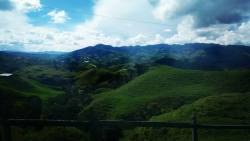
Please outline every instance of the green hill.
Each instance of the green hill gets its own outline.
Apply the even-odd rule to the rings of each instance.
[[[163,121],[167,121],[165,120],[172,121],[187,121],[191,118],[192,114],[195,114],[199,120],[199,122],[206,123],[225,123],[230,124],[235,123],[235,124],[239,123],[244,124],[249,124],[250,122],[250,93],[233,93],[229,94],[225,94],[213,96],[209,96],[198,100],[191,104],[186,105],[170,113],[166,113],[158,116],[153,117],[152,120]]]
[[[56,67],[52,67],[44,65],[35,65],[20,69],[22,70],[18,71],[18,75],[29,79],[37,81],[48,86],[59,88],[60,88],[71,83],[72,78],[71,78],[73,73],[71,73],[65,70],[59,69],[54,68]]]
[[[173,111],[181,106],[192,102],[200,98],[212,95],[216,95],[226,93],[240,92],[241,93],[250,91],[250,72],[246,70],[216,71],[209,71],[189,70],[179,69],[161,66],[153,69],[123,86],[113,91],[97,95],[94,97],[94,101],[80,113],[80,119],[86,118],[91,112],[95,111],[97,117],[101,119],[126,119],[135,120],[150,119],[153,115],[157,115]]]
[[[191,104],[186,105],[172,112],[153,117],[151,120],[158,121],[163,121],[191,122],[192,113],[196,115],[199,123],[207,124],[207,123],[230,124],[250,124],[250,93],[233,93],[231,94],[225,94],[213,96],[209,96],[198,100]],[[191,140],[191,129],[159,129],[139,128],[132,132],[128,132],[127,138],[123,140],[130,140],[137,141],[147,139],[147,140],[162,141],[171,141],[173,140],[178,141],[182,141]],[[202,129],[198,129],[199,136],[199,140],[204,141],[230,141],[249,140],[250,138],[249,130],[214,130],[210,129],[208,130]]]
[[[16,95],[20,94],[28,96],[37,96],[41,98],[42,99],[46,99],[63,93],[62,91],[54,89],[54,88],[47,85],[41,83],[35,80],[26,78],[25,77],[21,77],[18,75],[12,75],[14,76],[6,77],[1,77],[0,80],[0,88],[4,93],[6,89],[6,91],[9,92],[9,90],[12,90],[13,94]]]
[[[15,118],[40,118],[42,108],[45,101],[50,98],[64,93],[62,90],[52,86],[43,83],[30,76],[32,75],[34,76],[40,73],[36,73],[33,68],[32,73],[25,72],[27,73],[23,72],[16,73],[11,76],[7,77],[0,77],[0,116],[1,118],[4,114],[5,116],[7,115],[2,112],[7,112],[10,117]],[[42,73],[42,70],[38,72]]]

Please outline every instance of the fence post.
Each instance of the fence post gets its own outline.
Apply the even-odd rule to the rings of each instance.
[[[12,140],[11,137],[11,127],[10,127],[8,119],[5,118],[1,119],[2,124],[1,122],[2,126],[2,132],[3,134],[2,133],[3,139],[3,141],[11,141]]]
[[[192,119],[193,128],[192,129],[192,141],[198,141],[197,127],[197,120],[195,116],[193,116]]]
[[[90,138],[94,141],[101,141],[102,139],[102,129],[101,129],[102,127],[100,125],[100,121],[98,120],[98,116],[97,116],[95,111],[93,110],[90,111],[89,124]]]
[[[90,123],[90,131],[91,139],[94,141],[101,141],[102,139],[102,135],[101,128],[100,124],[98,120],[91,120],[89,121]]]

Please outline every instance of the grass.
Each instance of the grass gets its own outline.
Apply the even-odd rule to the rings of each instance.
[[[23,92],[24,94],[29,96],[30,95],[34,95],[39,97],[44,100],[48,99],[48,98],[56,96],[64,93],[63,91],[59,90],[47,85],[40,83],[39,82],[34,80],[29,80],[27,78],[27,81],[29,81],[30,85],[35,89],[33,89],[30,91]]]
[[[192,114],[196,115],[199,123],[207,124],[211,123],[226,124],[240,124],[244,125],[246,124],[250,124],[250,93],[232,93],[230,94],[226,94],[210,96],[200,99],[191,104],[185,105],[178,109],[172,112],[163,114],[158,116],[154,116],[151,120],[155,121],[182,122],[191,122],[191,118]],[[190,129],[169,129],[163,128],[161,129],[139,128],[135,130],[127,132],[127,138],[123,140],[145,140],[166,141],[173,141],[171,140],[180,141],[186,141],[187,139],[191,139],[191,134]],[[250,140],[250,130],[222,130],[202,129],[198,130],[199,137],[199,141],[227,141]]]
[[[80,115],[80,118],[84,118],[89,112],[96,111],[96,116],[102,119],[140,119],[148,119],[152,116],[173,111],[181,106],[194,101],[200,98],[212,95],[218,95],[223,93],[244,92],[250,91],[250,71],[245,70],[219,71],[210,71],[188,70],[179,69],[162,66],[153,69],[145,74],[139,77],[125,85],[113,91],[96,95],[93,102],[88,107],[84,109]]]
[[[50,85],[39,82],[36,78],[37,78],[42,75],[44,75],[48,77],[51,76],[57,75],[61,76],[65,76],[65,73],[51,69],[52,68],[45,68],[41,66],[31,66],[33,67],[28,67],[23,70],[18,72],[12,76],[10,77],[1,77],[0,80],[0,86],[3,88],[11,89],[12,90],[27,96],[37,96],[44,100],[48,99],[48,98],[56,96],[64,93],[63,91],[58,88],[54,86],[50,86]]]
[[[53,68],[49,66],[36,65],[32,66],[26,67],[19,71],[18,74],[23,75],[30,78],[36,78],[40,76],[45,76],[50,77],[54,76],[69,77],[71,75],[68,71],[64,70],[60,70]]]
[[[250,124],[250,93],[232,93],[230,94],[226,94],[211,96],[206,97],[198,100],[191,104],[185,105],[178,109],[173,112],[163,114],[158,116],[152,117],[152,120],[157,121],[188,121],[191,119],[192,113],[196,115],[199,121],[197,122],[206,123],[211,123],[232,124]]]

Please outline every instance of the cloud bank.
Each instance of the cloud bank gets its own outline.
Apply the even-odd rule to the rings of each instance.
[[[163,43],[172,44],[179,44],[199,42],[200,43],[238,44],[250,45],[250,1],[248,0],[167,0],[96,0],[92,17],[86,21],[84,21],[73,26],[69,30],[58,29],[57,27],[45,25],[39,26],[31,24],[27,13],[43,10],[44,5],[38,0],[0,0],[0,17],[3,17],[0,23],[0,51],[4,46],[5,50],[8,46],[12,49],[15,47],[27,51],[45,51],[49,50],[60,51],[70,51],[84,47],[102,43],[116,46],[131,45],[142,45]],[[48,23],[66,24],[70,17],[64,9],[52,10],[46,15],[52,17]]]
[[[216,24],[227,24],[240,23],[246,20],[249,20],[250,5],[250,1],[248,0],[194,0],[160,0],[158,7],[156,8],[155,15],[162,19],[168,18],[170,19],[181,18],[186,16],[187,15],[192,15],[195,20],[195,25],[198,27],[205,27],[210,26]]]

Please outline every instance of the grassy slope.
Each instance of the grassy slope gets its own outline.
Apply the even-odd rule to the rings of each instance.
[[[40,83],[34,80],[32,80],[24,78],[12,78],[16,76],[13,76],[9,78],[0,78],[0,89],[10,89],[24,95],[30,96],[32,95],[40,97],[42,99],[47,99],[47,98],[55,96],[59,94],[62,94],[62,92],[54,89],[46,85]]]
[[[27,77],[34,78],[45,75],[45,76],[49,77],[56,76],[67,77],[71,75],[66,71],[58,70],[57,70],[49,66],[35,65],[34,66],[30,66],[23,69],[18,73],[21,75],[23,75]]]
[[[230,94],[225,94],[214,96],[210,96],[200,99],[195,102],[191,104],[186,105],[172,112],[153,117],[152,120],[157,121],[168,121],[189,122],[193,113],[197,116],[199,123],[207,123],[230,124],[250,124],[250,93],[232,93]],[[180,141],[185,141],[189,138],[191,141],[191,130],[183,129],[159,129],[139,128],[134,131],[128,133],[127,138],[123,140],[142,140],[146,139],[148,140],[152,139],[156,141],[173,141],[171,140]],[[250,140],[250,131],[244,130],[211,130],[199,129],[199,141],[229,141]]]
[[[4,88],[10,89],[17,92],[27,96],[32,95],[38,96],[39,97],[44,100],[49,98],[63,93],[62,91],[54,87],[48,86],[50,85],[43,84],[36,80],[34,78],[40,75],[44,75],[48,76],[53,75],[62,75],[62,74],[50,69],[44,69],[40,67],[36,66],[36,67],[25,68],[25,69],[10,77],[0,77],[0,89],[1,87],[4,91]]]
[[[228,124],[236,123],[240,123],[244,124],[246,123],[250,124],[250,93],[233,93],[229,94],[225,94],[214,96],[209,96],[198,100],[191,104],[186,105],[172,112],[153,117],[152,120],[163,121],[189,121],[189,119],[191,119],[192,114],[195,114],[200,122],[205,123],[230,123]]]
[[[57,95],[63,94],[63,91],[58,90],[51,87],[47,85],[39,83],[38,81],[32,80],[28,80],[28,79],[26,80],[30,82],[29,83],[35,88],[32,91],[28,92],[23,92],[27,95],[35,95],[41,98],[41,99],[45,99],[44,100]]]
[[[83,111],[80,115],[81,118],[85,117],[89,112],[93,111],[97,111],[99,118],[106,119],[120,119],[118,118],[133,119],[150,118],[150,116],[155,115],[166,112],[176,109],[182,105],[189,103],[198,99],[202,97],[224,93],[239,92],[245,92],[250,91],[250,72],[242,70],[243,71],[204,71],[184,70],[167,67],[162,66],[154,69],[143,75],[139,77],[118,89],[111,92],[101,94],[96,96],[94,101],[85,109]]]

